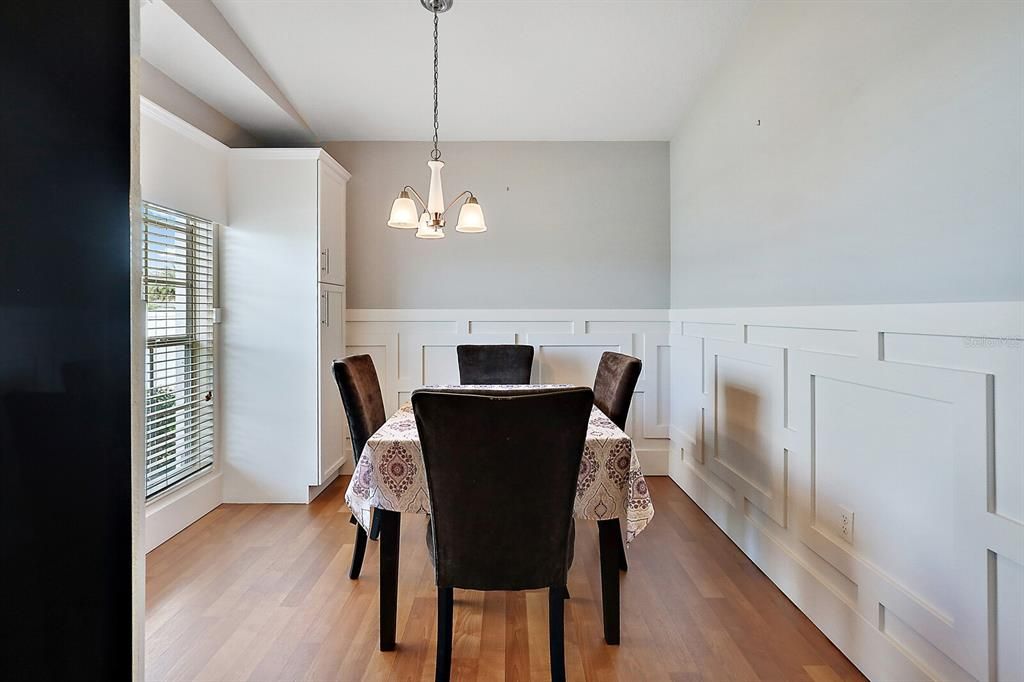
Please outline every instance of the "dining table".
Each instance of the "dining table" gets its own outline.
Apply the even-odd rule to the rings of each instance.
[[[358,460],[345,495],[347,507],[360,525],[369,532],[375,515],[379,532],[380,580],[380,651],[393,651],[396,641],[399,551],[401,519],[403,513],[430,514],[430,501],[415,417],[411,403],[406,402],[368,439]],[[580,520],[597,522],[599,534],[604,630],[607,644],[619,644],[619,569],[625,567],[620,534],[620,520],[624,521],[627,546],[639,535],[653,518],[654,508],[632,439],[595,406],[591,410],[574,500],[573,517]],[[526,385],[424,385],[423,389],[498,395],[516,395],[571,387],[566,384],[530,384]]]

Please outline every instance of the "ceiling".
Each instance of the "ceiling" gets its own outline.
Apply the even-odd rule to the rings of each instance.
[[[440,137],[445,140],[666,140],[672,136],[700,86],[749,12],[751,2],[668,0],[592,1],[576,0],[457,0],[452,10],[440,16]],[[173,14],[204,0],[149,0],[142,13],[142,57],[253,134],[274,137],[311,133],[316,140],[425,140],[432,135],[432,18],[417,0],[211,0],[230,29],[201,31],[198,40],[183,38]],[[249,65],[237,55],[247,49],[255,59]]]
[[[142,57],[179,84],[258,138],[272,140],[279,144],[300,143],[310,136],[264,91],[218,49],[218,41],[210,42],[164,2],[152,2],[144,5],[141,13]]]

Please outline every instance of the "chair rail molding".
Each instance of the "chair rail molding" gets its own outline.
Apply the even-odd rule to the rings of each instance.
[[[670,476],[775,583],[870,679],[1024,680],[1024,465],[1024,304],[1017,302],[699,309],[669,310]]]
[[[380,378],[387,411],[391,414],[420,386],[428,384],[459,383],[456,347],[460,344],[520,343],[535,346],[532,381],[548,383],[569,383],[592,386],[601,354],[608,350],[634,355],[645,363],[635,391],[626,431],[631,435],[646,475],[668,474],[669,358],[669,311],[665,309],[597,310],[543,309],[492,310],[437,309],[352,309],[348,310],[346,353],[351,354],[367,353],[372,356]]]

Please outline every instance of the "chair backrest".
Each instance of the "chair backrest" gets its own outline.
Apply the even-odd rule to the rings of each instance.
[[[511,345],[459,345],[457,349],[460,383],[465,384],[530,384],[534,348],[530,345],[509,344]]]
[[[634,390],[641,372],[642,364],[638,358],[614,352],[604,352],[599,363],[594,386],[595,405],[610,418],[620,429],[624,429]]]
[[[488,590],[522,590],[565,585],[572,512],[593,397],[591,389],[583,387],[508,397],[425,390],[416,392],[412,398],[425,467],[431,510],[437,587]]]
[[[358,462],[366,441],[387,421],[379,381],[371,356],[363,354],[350,356],[333,362],[332,371],[338,385],[348,422],[353,448],[355,462]]]

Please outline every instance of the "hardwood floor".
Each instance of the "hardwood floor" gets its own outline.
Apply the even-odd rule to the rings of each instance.
[[[223,505],[152,552],[147,556],[146,680],[433,680],[436,603],[433,576],[424,541],[425,516],[403,515],[396,652],[378,652],[378,545],[369,543],[360,580],[347,578],[354,534],[343,500],[347,477],[336,482],[311,505]],[[576,554],[565,611],[566,663],[569,680],[768,681],[822,682],[865,678],[667,477],[648,478],[656,508],[654,521],[629,549],[629,572],[622,574],[621,646],[611,647],[603,642],[597,524],[578,522]],[[456,590],[452,679],[457,680],[548,680],[547,592],[485,593]]]

